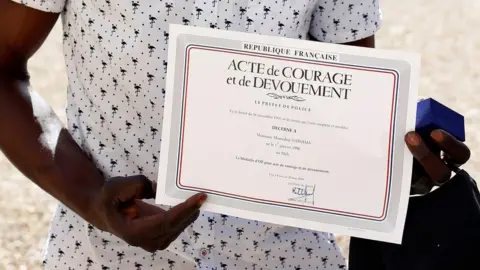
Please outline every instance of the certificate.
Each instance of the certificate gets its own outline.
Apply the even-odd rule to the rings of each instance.
[[[354,47],[236,32],[176,25],[170,25],[170,33],[166,96],[156,203],[176,205],[199,191],[210,195],[202,210],[272,223],[396,243],[401,242],[409,195],[413,158],[404,142],[406,131],[414,130],[420,60],[417,54]]]

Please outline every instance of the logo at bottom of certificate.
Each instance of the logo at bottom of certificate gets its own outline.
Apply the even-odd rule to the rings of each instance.
[[[289,185],[291,189],[291,193],[292,195],[288,200],[288,201],[293,202],[311,205],[315,205],[315,185],[312,185],[300,183],[294,183],[290,182]]]

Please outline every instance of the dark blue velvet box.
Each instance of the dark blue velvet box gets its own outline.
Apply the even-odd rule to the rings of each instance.
[[[422,137],[429,137],[430,132],[436,129],[443,129],[464,143],[465,139],[465,134],[464,117],[460,114],[431,98],[428,98],[417,103],[416,130]]]

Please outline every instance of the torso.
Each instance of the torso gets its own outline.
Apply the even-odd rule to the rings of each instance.
[[[152,180],[156,179],[160,147],[165,89],[165,73],[167,64],[168,25],[174,23],[304,39],[307,35],[315,0],[254,1],[249,0],[231,1],[194,0],[182,1],[156,1],[80,0],[67,2],[63,17],[65,33],[64,49],[69,79],[67,117],[69,130],[106,176],[118,176],[144,174]],[[110,234],[94,229],[65,207],[60,206],[54,218],[46,262],[47,269],[104,269],[274,269],[278,268],[295,269],[345,269],[345,262],[331,234],[280,226],[203,212],[198,220],[183,233],[167,251],[150,254],[129,246]]]

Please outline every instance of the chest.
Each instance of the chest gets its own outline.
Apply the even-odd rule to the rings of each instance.
[[[69,21],[70,27],[75,25],[80,27],[83,34],[91,34],[95,32],[103,32],[103,34],[132,35],[137,36],[143,34],[156,37],[164,35],[168,30],[168,25],[172,23],[195,26],[279,36],[294,38],[304,38],[309,27],[312,13],[317,0],[192,0],[172,1],[108,0],[81,0],[68,2],[64,15]]]

